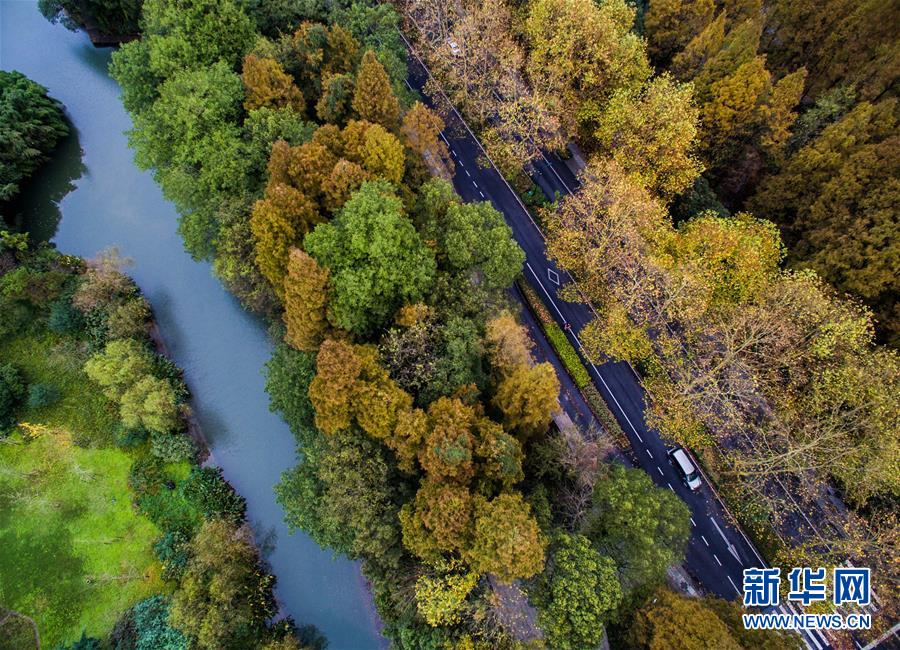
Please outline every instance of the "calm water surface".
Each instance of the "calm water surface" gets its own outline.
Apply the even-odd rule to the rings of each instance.
[[[246,313],[212,276],[209,264],[194,262],[184,251],[177,230],[176,213],[149,174],[135,168],[124,132],[132,126],[119,98],[119,87],[106,73],[111,51],[93,49],[85,35],[49,24],[38,12],[35,3],[22,0],[0,0],[0,68],[19,70],[47,88],[64,106],[76,132],[62,144],[58,155],[25,192],[20,210],[32,235],[51,239],[61,251],[89,258],[113,245],[134,262],[129,271],[150,300],[172,358],[183,368],[194,397],[193,404],[211,448],[212,459],[248,503],[248,516],[265,548],[278,582],[277,594],[284,608],[299,624],[313,623],[328,637],[330,649],[376,648],[385,645],[357,564],[333,557],[300,532],[289,536],[272,489],[281,473],[295,462],[293,437],[279,417],[270,413],[261,370],[271,351],[263,323]]]

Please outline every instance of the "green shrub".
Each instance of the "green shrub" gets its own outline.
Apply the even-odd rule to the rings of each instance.
[[[150,450],[153,455],[165,462],[178,462],[184,460],[190,460],[194,458],[196,454],[196,447],[192,439],[187,435],[180,433],[164,433],[153,431],[150,436],[151,445]]]
[[[101,650],[103,646],[101,640],[97,638],[87,636],[86,631],[83,631],[80,639],[70,644],[62,643],[56,646],[56,650]]]
[[[0,433],[9,429],[15,422],[15,411],[20,405],[26,394],[26,384],[18,370],[12,364],[0,364]]]
[[[184,498],[183,494],[168,481],[164,481],[159,491],[143,495],[137,502],[140,511],[160,529],[172,531],[179,531],[189,536],[193,535],[202,523],[203,518],[200,512]]]
[[[142,601],[126,611],[116,623],[109,637],[110,646],[116,650],[187,650],[188,642],[182,633],[168,624],[169,612],[169,600],[163,596],[155,595]]]
[[[117,446],[124,448],[131,448],[139,446],[146,442],[149,436],[149,431],[142,427],[126,427],[120,423],[115,436],[115,442]]]
[[[544,326],[545,334],[577,386],[581,388],[588,386],[591,382],[589,373],[583,364],[577,352],[567,338],[563,330],[555,323],[551,323]]]
[[[173,530],[165,533],[154,545],[154,552],[163,565],[163,576],[166,580],[179,581],[190,557],[189,546],[190,539],[183,531]]]
[[[162,461],[154,456],[146,455],[137,459],[132,465],[129,476],[129,485],[137,500],[148,494],[153,494],[159,491],[163,486],[165,479],[164,469]]]
[[[152,370],[153,375],[161,379],[167,380],[171,386],[175,396],[176,404],[184,404],[190,397],[190,393],[183,379],[183,371],[172,361],[164,356],[158,354],[153,357]]]
[[[620,446],[627,449],[630,445],[630,441],[609,408],[606,402],[593,384],[590,384],[582,389],[582,393],[589,406],[604,428]]]
[[[61,392],[55,385],[47,383],[39,383],[30,386],[28,391],[27,406],[30,409],[36,409],[50,406],[58,402],[61,397]]]
[[[208,467],[201,468],[195,467],[191,472],[183,487],[184,497],[207,518],[221,518],[239,526],[243,520],[246,510],[246,502],[244,498],[236,493],[230,484],[224,479],[220,468]]]
[[[61,334],[72,334],[77,332],[84,328],[86,324],[82,313],[72,305],[71,296],[63,296],[51,304],[48,319],[48,326],[51,331]]]

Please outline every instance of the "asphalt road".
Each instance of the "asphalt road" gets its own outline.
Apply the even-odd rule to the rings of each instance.
[[[667,446],[656,431],[647,426],[644,416],[644,392],[633,369],[627,363],[611,362],[595,365],[584,357],[594,382],[632,444],[634,461],[650,475],[659,487],[671,490],[687,504],[691,512],[691,535],[686,554],[685,567],[706,591],[721,598],[733,600],[742,598],[742,575],[745,568],[767,566],[744,534],[732,524],[721,503],[706,480],[698,491],[692,491],[683,484],[667,457]],[[572,280],[548,259],[544,236],[517,196],[492,165],[485,165],[485,153],[459,114],[454,112],[450,117],[442,136],[450,150],[456,167],[453,183],[457,191],[465,201],[489,201],[504,215],[513,235],[526,254],[525,275],[543,296],[558,323],[572,325],[567,334],[578,351],[583,350],[577,334],[592,318],[591,308],[581,303],[568,303],[556,297],[556,290]],[[566,166],[552,156],[535,164],[535,180],[550,197],[557,191],[563,195],[578,185],[576,178]],[[565,380],[561,402],[574,421],[581,423],[585,421],[583,400],[573,398]],[[423,65],[414,55],[409,58],[410,75],[407,85],[421,93],[428,74]],[[829,646],[826,638],[818,632],[803,635],[807,645],[818,650]],[[788,612],[782,604],[778,611]]]

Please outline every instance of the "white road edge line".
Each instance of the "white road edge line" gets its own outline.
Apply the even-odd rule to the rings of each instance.
[[[726,575],[727,578],[735,590],[738,595],[738,596],[742,596],[742,593],[738,588],[730,576]]]

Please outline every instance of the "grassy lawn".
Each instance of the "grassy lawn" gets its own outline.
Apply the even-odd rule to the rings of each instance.
[[[104,636],[124,609],[150,595],[167,590],[151,548],[160,531],[132,507],[127,480],[132,461],[130,454],[109,444],[117,417],[105,398],[80,370],[86,352],[73,343],[60,344],[55,337],[25,335],[0,343],[0,359],[12,362],[22,370],[29,382],[53,382],[64,396],[56,405],[36,410],[24,410],[19,420],[30,424],[33,437],[22,430],[0,442],[0,605],[33,618],[39,629],[42,647],[54,647],[58,642],[76,640],[84,629],[89,635]]]
[[[31,334],[0,341],[0,361],[14,364],[24,375],[29,385],[39,383],[51,383],[60,390],[62,397],[55,405],[35,410],[27,410],[21,415],[21,420],[67,429],[79,446],[106,447],[114,445],[114,433],[118,418],[115,408],[83,372],[82,368],[89,355],[86,344],[69,338],[46,332],[39,334]]]

